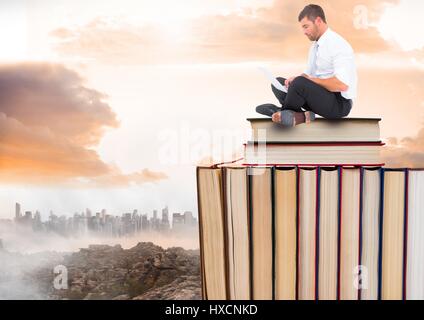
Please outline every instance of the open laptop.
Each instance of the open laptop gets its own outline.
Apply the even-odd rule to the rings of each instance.
[[[288,88],[280,83],[266,67],[260,66],[258,68],[273,85],[275,88],[283,92],[287,93]]]

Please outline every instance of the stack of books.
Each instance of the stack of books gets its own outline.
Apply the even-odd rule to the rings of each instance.
[[[424,299],[424,235],[421,231],[424,227],[424,171],[419,169],[395,168],[384,168],[378,157],[379,150],[371,151],[365,149],[382,145],[379,139],[379,119],[349,119],[334,121],[320,119],[288,130],[275,126],[266,119],[250,119],[253,131],[252,143],[247,143],[245,160],[230,164],[197,168],[197,183],[203,298],[214,300],[219,299],[242,300],[248,299],[307,300],[331,300]],[[266,154],[266,162],[262,163],[248,151],[249,144],[259,146],[273,143],[279,151]],[[262,140],[262,131],[266,131],[266,140]],[[319,156],[319,161],[315,161],[314,152]],[[353,146],[363,147],[361,152]],[[346,143],[345,149],[337,148]],[[332,156],[325,158],[326,151]],[[317,149],[318,142],[323,148]]]
[[[384,144],[380,141],[380,132],[379,123],[381,119],[367,118],[347,118],[336,120],[331,120],[319,118],[309,124],[303,124],[293,128],[286,128],[274,123],[269,119],[249,119],[252,129],[252,140],[245,144],[245,164],[254,165],[340,165],[359,165],[363,164],[380,165],[379,154],[381,148]]]

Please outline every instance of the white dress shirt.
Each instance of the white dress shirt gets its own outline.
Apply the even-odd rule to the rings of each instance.
[[[347,99],[355,99],[357,92],[357,75],[354,52],[350,44],[341,36],[329,28],[328,28],[320,38],[312,43],[309,53],[308,64],[307,68],[305,71],[306,74],[313,77],[324,79],[335,77],[348,86],[348,90],[341,92],[342,96]]]

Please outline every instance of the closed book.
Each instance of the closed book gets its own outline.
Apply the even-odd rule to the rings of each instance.
[[[252,290],[252,299],[257,300],[271,300],[273,297],[273,205],[272,179],[272,168],[249,168],[250,201],[251,218],[250,216],[251,230],[251,244]]]
[[[299,168],[299,184],[298,188],[299,196],[298,232],[298,300],[312,300],[316,299],[316,261],[317,255],[316,248],[317,204],[317,167],[313,168]]]
[[[381,221],[382,225],[381,234],[382,238],[381,249],[381,288],[380,297],[384,300],[399,300],[403,299],[404,280],[404,271],[405,213],[406,206],[405,187],[406,170],[402,169],[384,169],[383,193],[383,197]]]
[[[252,142],[248,142],[245,146],[244,155],[244,165],[302,165],[306,166],[313,165],[329,166],[342,165],[348,166],[351,165],[360,165],[381,166],[380,152],[381,148],[384,144],[380,142],[374,143],[320,143],[316,142],[304,143],[299,142],[287,143],[267,143],[265,144]]]
[[[411,169],[408,173],[408,191],[407,214],[408,218],[407,227],[408,238],[407,236],[406,283],[406,299],[411,300],[424,300],[424,214],[424,171]]]
[[[340,217],[340,268],[339,277],[340,287],[339,298],[342,300],[358,300],[359,280],[358,276],[359,272],[360,236],[360,168],[343,168],[342,171]]]
[[[227,241],[226,246],[228,269],[228,278],[229,300],[246,300],[250,299],[250,257],[249,246],[250,248],[249,235],[250,231],[249,214],[248,183],[247,168],[239,167],[223,167],[224,202],[226,219],[225,231],[227,235]]]
[[[296,281],[297,233],[297,169],[292,167],[277,167],[275,171],[274,182],[275,198],[275,221],[274,225],[275,241],[275,300],[296,300]]]
[[[227,299],[227,273],[225,229],[225,218],[223,198],[222,173],[220,168],[215,169],[204,167],[197,167],[197,186],[199,217],[199,232],[201,260],[202,295],[204,299],[211,300],[223,300]]]
[[[338,246],[338,224],[339,184],[339,170],[335,167],[324,167],[320,169],[319,205],[318,240],[319,255],[318,264],[318,283],[319,289],[318,294],[319,300],[337,300],[337,290]]]
[[[294,127],[288,128],[274,122],[269,118],[250,118],[249,120],[252,130],[251,141],[281,142],[313,142],[317,141],[322,142],[376,142],[380,141],[380,128],[379,126],[380,118],[356,118],[330,119],[318,118],[314,121],[308,124],[301,124]]]
[[[381,193],[380,189],[381,179],[381,167],[363,167],[362,191],[362,219],[361,264],[362,268],[361,273],[361,287],[360,296],[361,300],[378,300],[378,268],[379,246],[380,207]]]

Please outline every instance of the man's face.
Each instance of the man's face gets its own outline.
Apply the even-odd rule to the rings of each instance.
[[[316,23],[318,19],[317,17],[314,22],[308,19],[308,17],[304,17],[300,22],[303,32],[309,39],[311,41],[315,41],[318,39],[319,31],[317,23]]]

